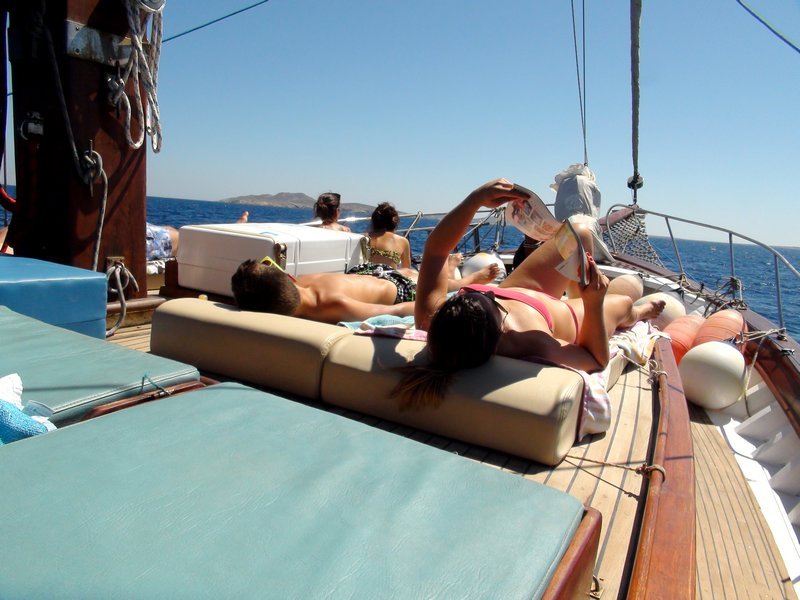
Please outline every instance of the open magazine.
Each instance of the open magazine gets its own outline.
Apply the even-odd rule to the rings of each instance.
[[[569,220],[577,221],[583,218],[592,219],[581,215],[574,215],[562,223],[556,219],[538,195],[532,191],[514,183],[514,188],[526,194],[528,198],[522,201],[509,203],[506,208],[506,220],[511,223],[528,237],[541,241],[546,241],[554,237],[560,255],[564,259],[556,268],[564,276],[585,286],[587,282],[588,265],[585,250],[582,243]]]

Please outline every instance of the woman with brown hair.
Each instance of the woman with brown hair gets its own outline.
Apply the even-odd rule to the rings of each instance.
[[[341,199],[340,194],[329,192],[320,195],[317,200],[314,206],[314,216],[322,221],[320,227],[339,231],[350,232],[350,228],[338,222],[340,211],[340,205]]]
[[[406,237],[394,233],[400,221],[399,213],[391,203],[383,202],[376,207],[371,216],[371,225],[366,237],[366,243],[370,262],[389,266],[395,269],[404,268],[408,269],[412,268],[410,243]]]
[[[419,273],[412,266],[410,241],[405,237],[394,233],[400,221],[399,213],[391,203],[385,202],[378,205],[372,213],[370,229],[364,238],[365,254],[368,262],[353,267],[347,272],[355,274],[372,274],[378,270],[393,269],[415,282]],[[463,257],[459,254],[449,254],[447,264],[448,290],[453,291],[461,285],[476,283],[488,283],[495,280],[500,275],[500,268],[495,264],[490,264],[461,279],[455,279],[455,272]]]

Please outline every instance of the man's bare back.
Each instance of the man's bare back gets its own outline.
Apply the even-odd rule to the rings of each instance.
[[[413,302],[395,303],[399,292],[396,285],[389,280],[369,275],[363,275],[332,273],[321,273],[297,276],[297,286],[300,293],[301,303],[294,316],[332,323],[361,320],[380,315],[409,316],[413,314]]]
[[[236,303],[243,309],[298,317],[335,324],[344,321],[361,321],[377,315],[412,316],[416,289],[415,283],[390,269],[367,275],[336,273],[324,273],[301,275],[296,278],[292,277],[273,261],[248,259],[239,265],[231,280],[231,286]]]
[[[339,295],[344,295],[360,301],[378,304],[394,304],[397,293],[396,286],[387,280],[368,275],[345,274],[339,273],[319,273],[302,275],[296,277],[298,286],[311,290],[320,301],[324,302]]]

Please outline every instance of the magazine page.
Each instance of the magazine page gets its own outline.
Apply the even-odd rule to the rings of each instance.
[[[515,189],[524,192],[528,197],[525,201],[509,203],[506,208],[506,220],[526,235],[536,240],[545,241],[552,238],[561,225],[553,216],[547,207],[538,195],[532,191],[517,184],[513,184]]]

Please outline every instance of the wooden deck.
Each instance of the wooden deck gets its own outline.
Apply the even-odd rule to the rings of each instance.
[[[623,598],[628,594],[624,583],[629,578],[631,566],[627,550],[635,545],[635,527],[644,480],[634,469],[648,461],[653,413],[653,399],[647,373],[628,369],[612,390],[613,418],[610,430],[604,434],[592,436],[576,446],[561,464],[553,468],[484,448],[472,446],[371,417],[328,406],[318,407],[463,456],[491,467],[505,470],[567,492],[600,511],[603,515],[602,532],[595,573],[602,588],[602,598]],[[692,411],[692,435],[695,453],[697,569],[696,597],[700,599],[735,598],[796,598],[792,584],[767,526],[749,487],[717,429],[705,418],[703,411]],[[140,325],[121,330],[111,338],[112,342],[144,352],[149,351],[149,325]]]

